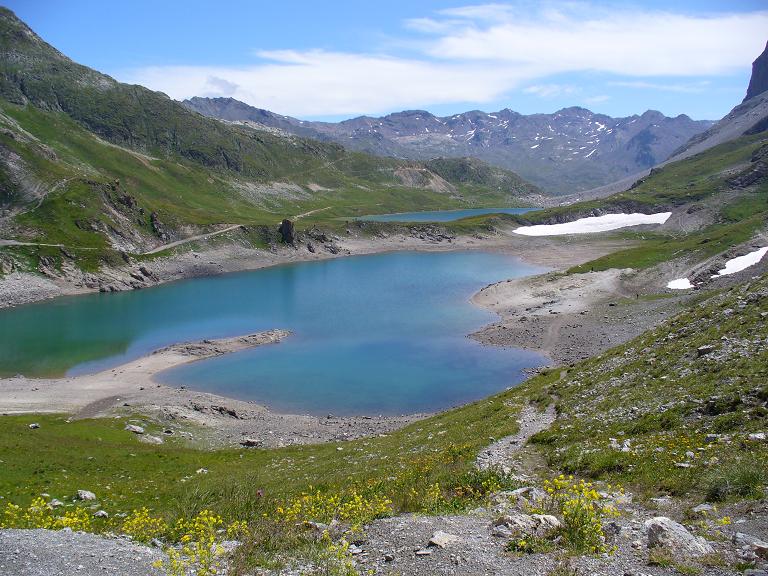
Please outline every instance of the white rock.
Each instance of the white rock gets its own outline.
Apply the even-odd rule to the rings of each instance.
[[[661,547],[666,548],[675,555],[695,557],[713,553],[714,549],[707,542],[704,538],[692,535],[684,526],[666,517],[660,516],[647,520],[644,524],[648,539],[648,548]]]
[[[160,437],[151,435],[147,435],[145,436],[141,436],[140,440],[145,443],[158,445],[164,443],[164,440]]]
[[[39,429],[40,427],[39,423],[32,423],[27,426],[31,429]]]
[[[87,501],[91,501],[96,500],[96,495],[92,492],[85,490],[77,490],[76,500]]]
[[[445,548],[450,545],[460,540],[460,537],[441,531],[436,531],[433,535],[429,541],[428,546],[436,546],[440,548]]]
[[[142,427],[137,425],[129,424],[125,426],[125,430],[137,434],[144,434],[146,430]]]
[[[758,432],[760,433],[752,433],[748,435],[748,439],[752,441],[765,441],[766,439],[766,433],[762,432]]]
[[[99,510],[93,514],[93,517],[98,518],[108,518],[109,514],[105,511],[103,510]]]
[[[493,524],[495,527],[504,526],[511,532],[514,537],[531,534],[534,533],[537,527],[537,523],[530,515],[515,512],[511,512],[498,518]]]

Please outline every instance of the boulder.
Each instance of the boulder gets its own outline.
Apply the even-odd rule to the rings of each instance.
[[[555,533],[559,529],[563,526],[561,523],[556,517],[551,515],[534,514],[531,516],[536,523],[535,536],[547,538]]]
[[[146,430],[142,427],[137,425],[129,424],[125,426],[125,430],[137,434],[144,434]]]
[[[692,535],[684,526],[666,517],[661,516],[646,520],[644,525],[648,539],[648,548],[664,547],[675,556],[686,557],[696,557],[713,553],[714,549],[707,542],[704,538]]]
[[[500,536],[509,533],[510,537],[516,537],[533,536],[545,538],[550,536],[559,529],[562,525],[558,519],[551,515],[535,514],[531,515],[514,512],[510,512],[498,518],[493,524],[493,533]]]
[[[94,519],[95,518],[101,518],[105,519],[109,517],[109,515],[106,511],[102,510],[99,510],[93,514]]]

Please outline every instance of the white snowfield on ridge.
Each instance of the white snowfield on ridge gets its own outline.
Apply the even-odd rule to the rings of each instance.
[[[726,261],[725,267],[719,270],[717,274],[711,276],[711,278],[715,278],[722,276],[734,274],[743,270],[760,262],[764,256],[768,253],[768,246],[748,253],[744,255]],[[687,277],[670,281],[667,285],[667,289],[690,289],[694,287]]]
[[[560,224],[523,226],[514,230],[516,234],[531,236],[548,236],[572,234],[596,233],[645,224],[663,224],[671,216],[671,212],[661,212],[663,213],[649,214],[635,213],[629,214],[619,213],[578,219],[574,221]]]

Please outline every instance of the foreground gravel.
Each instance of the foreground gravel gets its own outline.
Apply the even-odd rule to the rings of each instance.
[[[162,572],[151,567],[154,561],[162,558],[163,554],[158,550],[139,545],[121,538],[110,538],[68,530],[52,531],[39,529],[33,530],[13,530],[0,530],[0,573],[4,576],[70,576],[74,575],[91,576],[159,576]]]

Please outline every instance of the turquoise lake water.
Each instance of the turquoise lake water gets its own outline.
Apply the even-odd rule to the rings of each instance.
[[[522,381],[522,368],[543,364],[543,357],[526,351],[485,347],[465,336],[497,317],[469,303],[471,295],[489,282],[541,272],[509,256],[479,252],[420,253],[399,252],[278,266],[249,272],[187,280],[139,291],[69,297],[0,312],[0,372],[7,376],[18,373],[37,375],[65,370],[72,375],[98,371],[124,362],[171,343],[207,338],[220,338],[275,328],[289,329],[294,333],[281,343],[190,364],[160,374],[160,381],[259,402],[283,412],[324,414],[396,414],[440,410],[489,395]]]
[[[385,222],[447,222],[469,217],[490,214],[520,214],[535,210],[535,208],[485,208],[483,209],[472,209],[441,211],[428,211],[388,214],[363,216],[358,218],[358,220]]]

